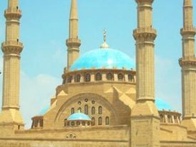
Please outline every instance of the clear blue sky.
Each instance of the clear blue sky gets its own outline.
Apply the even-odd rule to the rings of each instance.
[[[20,8],[22,11],[23,15],[21,19],[21,40],[24,44],[24,49],[21,55],[21,108],[26,124],[30,126],[32,116],[39,114],[42,108],[48,105],[51,97],[55,95],[55,87],[62,83],[61,76],[66,65],[66,50],[65,41],[68,37],[68,24],[70,4],[70,0],[20,0]],[[135,42],[132,36],[132,32],[136,27],[137,18],[136,11],[137,6],[134,0],[119,0],[114,2],[114,0],[100,0],[96,1],[82,0],[78,0],[79,18],[79,37],[82,41],[81,50],[81,54],[88,51],[99,47],[102,42],[102,33],[103,29],[107,29],[107,43],[113,48],[118,49],[128,54],[131,58],[135,59]],[[182,51],[180,29],[182,26],[182,0],[173,0],[169,1],[161,0],[155,0],[153,6],[153,25],[156,30],[157,28],[158,35],[155,42],[156,58],[156,97],[160,98],[166,101],[174,108],[178,111],[181,111],[181,70],[178,64],[178,60],[181,56]],[[3,42],[5,37],[5,20],[3,16],[3,12],[7,6],[7,0],[1,0],[0,5],[0,42]],[[2,51],[0,54],[0,69],[2,72]],[[194,14],[196,11],[196,1],[194,0],[193,1],[195,7]],[[0,95],[2,95],[2,90],[0,90]],[[2,84],[2,75],[0,81]],[[196,21],[196,14],[194,18]]]

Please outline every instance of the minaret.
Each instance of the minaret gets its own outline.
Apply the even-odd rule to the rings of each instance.
[[[196,61],[194,49],[195,40],[194,39],[196,32],[196,30],[193,25],[193,7],[192,0],[184,0],[183,9],[183,28],[181,29],[182,41],[182,57],[179,61],[182,71],[182,104],[183,116],[182,125],[186,126],[189,130],[195,130],[196,132]]]
[[[71,0],[71,8],[70,12],[69,27],[69,38],[66,40],[66,44],[68,48],[67,59],[67,70],[69,71],[70,68],[74,61],[78,58],[79,54],[79,48],[81,44],[81,42],[78,38],[78,19],[77,0]]]
[[[19,105],[20,73],[20,54],[23,48],[23,44],[19,41],[19,28],[21,15],[21,11],[19,9],[18,0],[8,0],[8,7],[6,11],[5,9],[4,15],[6,19],[6,27],[5,42],[2,43],[2,50],[4,54],[3,59],[4,57],[3,72],[3,86],[2,107],[2,111],[0,114],[0,126],[12,126],[14,130],[23,128],[24,124],[23,123],[22,117],[19,110]]]
[[[160,146],[159,135],[160,121],[158,111],[155,105],[155,85],[154,78],[155,73],[154,68],[154,41],[156,37],[156,30],[152,28],[152,6],[153,0],[136,0],[137,4],[137,12],[138,18],[137,23],[138,21],[137,29],[134,30],[133,35],[136,41],[136,75],[137,79],[136,86],[136,99],[137,97],[136,104],[132,109],[131,118],[131,147],[141,146],[158,147]]]

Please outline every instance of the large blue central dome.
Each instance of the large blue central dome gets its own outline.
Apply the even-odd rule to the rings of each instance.
[[[124,53],[118,50],[113,49],[109,48],[105,48],[103,49],[99,48],[88,52],[78,58],[73,64],[70,69],[71,71],[85,69],[123,69],[129,69],[129,70],[135,67],[134,65],[135,65],[134,61],[128,56]]]

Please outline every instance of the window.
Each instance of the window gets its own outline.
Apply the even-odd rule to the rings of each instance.
[[[76,75],[74,80],[76,81],[74,82],[80,82],[81,77],[78,73],[78,75]]]
[[[78,109],[78,112],[82,112],[82,110],[80,106]]]
[[[71,83],[72,81],[72,76],[69,76],[68,81],[68,83]]]
[[[134,81],[133,75],[129,74],[128,76],[128,80],[132,82]]]
[[[74,112],[74,108],[71,108],[71,114],[74,114],[75,110]]]
[[[123,81],[124,80],[124,76],[121,72],[119,75],[118,73],[118,79],[119,81]]]
[[[95,113],[95,107],[92,107],[91,112],[92,115],[96,114]]]
[[[98,109],[98,114],[102,114],[102,107],[100,105]]]
[[[96,118],[92,117],[92,124],[95,125],[95,119]]]
[[[108,115],[105,119],[105,124],[108,125],[109,125],[109,119]]]
[[[75,126],[75,122],[71,122],[71,126]]]
[[[102,125],[102,117],[99,117],[98,120],[98,125]]]
[[[90,74],[86,74],[85,76],[85,80],[86,82],[90,82],[91,78],[91,75]]]
[[[172,118],[169,114],[168,117],[168,123],[172,123]]]
[[[95,80],[98,81],[102,80],[102,75],[99,73],[98,72],[95,76]]]
[[[113,80],[113,75],[110,73],[109,72],[106,76],[107,80]]]
[[[88,115],[88,105],[85,105],[84,108],[84,113]]]

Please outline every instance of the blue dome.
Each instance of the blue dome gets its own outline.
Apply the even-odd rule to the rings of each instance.
[[[135,63],[134,62],[129,56],[122,52],[121,51],[108,48],[103,49],[99,48],[88,52],[78,58],[73,64],[70,69],[71,71],[85,69],[103,69],[101,68],[110,69],[114,69],[112,68],[119,69],[130,69],[135,67]]]
[[[89,120],[90,122],[91,118],[89,116],[83,113],[75,113],[71,115],[70,115],[67,120],[71,121],[76,120]]]
[[[167,103],[161,99],[160,98],[156,98],[155,103],[159,111],[160,110],[172,110],[171,106]]]

